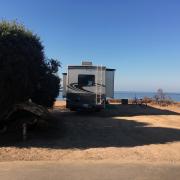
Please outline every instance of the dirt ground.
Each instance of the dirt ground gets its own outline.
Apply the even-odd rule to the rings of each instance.
[[[5,144],[0,142],[0,161],[13,161],[26,160],[30,161],[37,160],[47,161],[52,160],[89,160],[97,161],[104,160],[109,161],[132,162],[164,162],[173,163],[180,162],[180,108],[179,104],[168,107],[161,107],[153,105],[144,106],[134,105],[108,105],[106,109],[101,112],[78,113],[74,112],[69,112],[65,107],[65,102],[61,101],[55,102],[55,107],[52,113],[57,120],[56,128],[49,131],[42,135],[40,133],[36,136],[32,136],[25,142],[18,141]]]

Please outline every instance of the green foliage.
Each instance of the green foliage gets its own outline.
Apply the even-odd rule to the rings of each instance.
[[[49,59],[51,60],[45,60],[44,51],[44,47],[43,47],[39,37],[35,34],[28,30],[22,25],[15,22],[10,22],[2,21],[0,24],[0,111],[1,115],[11,108],[14,104],[26,101],[29,99],[33,99],[34,102],[48,107],[52,106],[55,99],[58,95],[60,86],[59,84],[60,80],[56,74],[60,65],[57,60]],[[43,94],[39,93],[43,91]]]
[[[58,68],[60,67],[60,63],[56,60],[52,59],[48,60],[47,59],[46,66],[46,74],[44,75],[42,75],[36,90],[31,99],[38,104],[44,105],[44,106],[48,107],[52,107],[56,98],[59,94],[60,84],[60,80],[58,76],[57,77]]]

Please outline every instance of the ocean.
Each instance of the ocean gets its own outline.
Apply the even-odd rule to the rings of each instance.
[[[120,91],[115,91],[114,93],[114,97],[118,99],[134,99],[135,97],[140,98],[142,98],[146,96],[147,97],[152,98],[157,94],[154,92],[136,92]],[[165,95],[169,97],[173,100],[177,102],[180,102],[180,93],[165,93]]]
[[[137,92],[121,91],[115,91],[114,94],[114,98],[119,99],[134,99],[136,97],[138,98],[142,98],[146,96],[147,97],[153,98],[154,97],[156,93],[154,92]],[[180,102],[180,93],[165,93],[165,95],[169,97],[173,100],[177,102]],[[60,100],[63,99],[62,96],[62,92],[60,92],[59,97],[56,99]]]

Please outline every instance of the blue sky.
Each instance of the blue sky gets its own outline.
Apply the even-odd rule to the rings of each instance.
[[[167,92],[180,92],[180,1],[176,0],[53,0],[33,0],[29,1],[25,0],[0,0],[0,18],[8,20],[17,20],[22,23],[28,28],[39,35],[45,48],[45,54],[50,57],[59,59],[62,63],[62,68],[60,74],[64,71],[69,64],[80,64],[82,60],[92,60],[94,64],[105,65],[116,70],[115,90],[140,91],[155,91],[159,88],[163,88]]]

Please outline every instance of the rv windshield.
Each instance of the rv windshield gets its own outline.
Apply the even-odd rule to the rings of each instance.
[[[78,84],[80,87],[85,86],[93,86],[95,83],[95,75],[91,75],[81,74],[79,75],[78,76]]]

